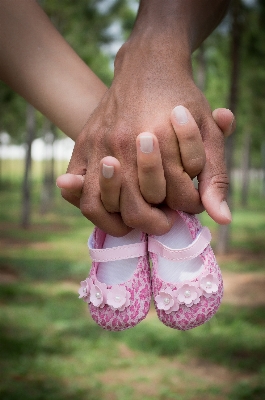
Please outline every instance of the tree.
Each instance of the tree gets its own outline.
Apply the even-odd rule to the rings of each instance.
[[[39,3],[43,8],[57,28],[74,49],[80,56],[101,79],[109,86],[113,76],[113,72],[111,66],[111,57],[102,50],[103,45],[110,44],[117,38],[111,34],[110,27],[113,23],[118,23],[126,13],[131,15],[128,7],[129,1],[125,0],[115,0],[110,2],[101,0],[81,0],[77,1],[71,0],[39,0]],[[0,114],[0,130],[5,130],[10,134],[13,140],[21,143],[25,141],[26,145],[25,173],[23,181],[22,195],[23,201],[21,223],[24,228],[28,227],[30,222],[30,216],[31,184],[30,180],[31,174],[31,147],[33,139],[42,133],[40,127],[42,122],[42,118],[36,118],[36,112],[28,105],[26,114],[26,102],[4,84],[0,82],[1,87],[0,94],[1,107]],[[47,184],[47,179],[51,181],[51,175],[46,172],[44,180],[46,189],[51,186]],[[43,198],[45,197],[49,190],[43,193]],[[27,122],[27,128],[25,128],[25,119]],[[44,203],[42,203],[44,210]]]
[[[41,191],[40,210],[41,214],[44,214],[49,211],[52,205],[54,194],[55,171],[54,170],[55,166],[54,151],[53,146],[54,148],[54,143],[56,136],[56,129],[47,118],[44,117],[43,128],[43,138],[45,143],[46,149],[46,156],[43,161],[43,179]]]
[[[79,55],[99,77],[103,80],[105,84],[110,85],[113,77],[113,73],[110,62],[110,56],[102,50],[103,45],[109,45],[121,37],[117,38],[110,28],[115,24],[119,24],[123,31],[122,18],[131,16],[131,14],[128,0],[115,0],[110,2],[105,0],[65,0],[61,1],[51,0],[42,0],[40,3],[43,8],[54,24],[64,37]]]
[[[32,105],[28,104],[27,109],[27,132],[26,149],[25,166],[25,170],[22,188],[22,206],[21,225],[24,229],[28,228],[30,224],[31,204],[31,170],[32,162],[31,155],[32,143],[35,137],[36,121],[35,114],[35,110]]]
[[[239,93],[240,56],[242,39],[242,5],[241,0],[233,0],[231,8],[231,16],[232,20],[231,31],[230,57],[231,62],[230,83],[230,87],[228,107],[234,114],[236,116],[237,112]],[[226,162],[228,175],[230,183],[228,194],[228,204],[232,210],[232,171],[234,164],[234,153],[235,133],[227,138],[225,149],[226,153]],[[216,250],[218,254],[224,254],[228,252],[230,237],[230,225],[223,225],[219,227],[217,245]]]

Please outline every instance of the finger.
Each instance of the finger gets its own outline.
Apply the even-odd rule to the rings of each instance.
[[[102,159],[100,163],[100,171],[99,182],[100,188],[101,200],[106,211],[111,212],[111,213],[120,211],[119,206],[119,202],[121,186],[121,167],[119,161],[113,157],[109,156]]]
[[[65,200],[71,204],[78,208],[80,208],[80,197],[78,197],[73,194],[67,190],[63,189],[61,189],[61,195],[64,199]]]
[[[144,200],[140,192],[139,185],[137,190],[138,177],[136,173],[132,179],[132,173],[128,176],[125,171],[121,190],[120,205],[122,218],[126,225],[132,228],[138,229],[148,234],[158,235],[162,235],[168,232],[173,225],[176,213],[171,209],[163,207],[159,208],[151,205]]]
[[[224,134],[216,125],[212,119],[208,119],[204,124],[203,132],[202,133],[206,156],[206,163],[204,169],[198,177],[199,185],[199,190],[202,202],[207,212],[214,221],[220,224],[227,224],[231,222],[232,217],[228,206],[226,200],[229,182],[225,164],[224,143]]]
[[[80,177],[85,176],[86,172],[87,159],[85,150],[86,146],[85,138],[82,132],[78,137],[76,141],[72,155],[67,170],[67,174],[63,175],[57,179],[57,184],[61,189],[61,194],[64,199],[76,207],[80,208],[80,198],[82,195],[82,189],[84,181],[81,181]]]
[[[86,174],[88,158],[89,151],[87,150],[92,148],[92,144],[91,143],[88,139],[86,135],[85,129],[83,129],[83,130],[78,136],[76,140],[72,155],[67,169],[67,173],[73,174],[76,175],[84,175]]]
[[[151,133],[147,132],[143,132],[138,136],[136,140],[137,152],[137,157],[138,177],[140,190],[143,197],[148,203],[155,204],[159,204],[163,202],[166,196],[166,183],[158,141],[155,135]]]
[[[183,167],[187,174],[192,178],[196,177],[202,170],[205,164],[205,154],[204,147],[201,136],[200,131],[194,119],[188,109],[180,105],[173,109],[171,116],[171,122],[175,131],[178,140]]]
[[[82,190],[84,182],[84,176],[82,175],[76,175],[68,173],[62,175],[57,178],[56,183],[57,187],[66,191],[67,193],[67,191],[75,196],[79,198],[81,197]]]
[[[80,209],[83,215],[95,225],[108,234],[114,236],[118,237],[126,235],[131,229],[123,221],[120,213],[110,213],[105,209],[101,199],[100,187],[99,182],[99,166],[92,162],[90,166],[88,163],[87,169],[90,174],[86,174],[82,194],[80,201]]]
[[[212,113],[212,115],[215,121],[223,133],[225,137],[227,137],[231,135],[234,131],[236,127],[236,123],[234,115],[229,109],[223,108],[217,108],[219,109],[215,109]]]
[[[166,197],[165,202],[171,209],[184,211],[192,214],[201,213],[204,209],[198,191],[194,186],[193,182],[190,177],[186,172],[182,164],[177,137],[172,126],[169,116],[164,120],[160,120],[153,132],[158,139],[159,145],[163,166],[164,174],[166,182]]]
[[[69,174],[64,174],[60,176],[57,178],[56,183],[57,187],[61,189],[61,194],[64,199],[73,205],[79,208],[80,204],[80,199],[84,182],[84,176],[71,174],[67,173]]]

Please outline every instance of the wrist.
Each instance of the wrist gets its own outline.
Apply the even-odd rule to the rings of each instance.
[[[145,27],[147,28],[132,35],[123,45],[118,52],[115,59],[115,76],[123,68],[127,68],[132,70],[132,68],[143,68],[145,65],[150,71],[159,70],[165,74],[167,70],[172,68],[175,71],[181,69],[185,70],[187,73],[192,74],[192,69],[191,54],[189,46],[185,37],[181,35],[182,39],[175,40],[174,36],[168,32],[154,33],[151,27]]]
[[[140,3],[138,13],[130,39],[138,38],[139,42],[139,37],[144,36],[148,42],[156,42],[158,39],[159,44],[163,44],[172,47],[172,51],[179,46],[178,52],[182,51],[185,55],[190,56],[192,52],[192,47],[190,31],[191,19],[190,5],[186,5],[192,0],[168,0],[164,1],[158,0],[141,0]]]
[[[163,1],[159,0],[141,0],[137,17],[131,34],[128,40],[122,47],[116,56],[115,65],[115,70],[131,53],[133,59],[136,55],[144,60],[148,59],[150,68],[150,63],[153,61],[160,63],[164,61],[169,64],[170,63],[190,69],[192,48],[190,37],[190,32],[189,23],[187,23],[187,10],[184,10],[183,2],[172,0]]]

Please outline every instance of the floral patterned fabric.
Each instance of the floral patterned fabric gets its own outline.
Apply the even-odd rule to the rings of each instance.
[[[153,253],[149,253],[153,263],[152,274],[152,288],[157,314],[160,320],[166,325],[173,328],[181,330],[187,330],[198,326],[208,321],[217,311],[220,305],[223,293],[223,283],[221,273],[210,245],[208,245],[200,256],[204,264],[204,270],[194,280],[174,284],[162,281],[158,274],[158,259],[157,255]],[[195,239],[202,227],[196,216],[182,212],[178,212],[185,222],[191,234],[191,240]]]
[[[98,263],[93,262],[89,276],[86,280],[81,282],[81,286],[79,290],[79,297],[88,303],[89,309],[92,317],[98,325],[105,329],[113,331],[120,331],[134,326],[146,317],[150,307],[151,295],[150,266],[149,266],[148,255],[138,258],[138,263],[134,273],[130,279],[124,283],[115,285],[107,285],[98,281],[96,276]],[[106,234],[98,228],[95,228],[93,235],[93,247],[97,249],[102,249]],[[146,241],[146,235],[142,234],[142,241]]]

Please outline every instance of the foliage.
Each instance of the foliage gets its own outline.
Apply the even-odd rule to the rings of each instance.
[[[247,2],[242,0],[240,10],[240,18],[242,41],[242,46],[240,50],[239,93],[239,98],[236,119],[237,117],[236,151],[235,157],[236,165],[240,166],[244,134],[247,132],[251,133],[252,143],[251,151],[252,155],[252,165],[255,167],[261,167],[261,145],[264,140],[265,111],[265,71],[263,67],[265,58],[265,50],[264,46],[265,34],[265,6],[262,0]],[[221,24],[209,38],[205,41],[204,48],[206,63],[206,83],[205,94],[210,104],[212,109],[228,106],[228,100],[230,80],[230,40],[231,18],[230,13]],[[195,78],[198,66],[195,58],[194,64]]]
[[[106,46],[110,48],[116,41],[120,42],[128,37],[132,29],[135,17],[137,2],[130,0],[82,0],[78,1],[70,0],[41,0],[40,4],[58,29],[79,55],[106,84],[110,86],[113,75],[110,52],[105,52]],[[242,42],[240,72],[240,88],[237,118],[236,153],[236,164],[240,165],[241,155],[241,149],[245,132],[250,131],[252,139],[252,165],[258,168],[261,164],[260,147],[264,140],[265,110],[265,71],[263,67],[265,56],[264,44],[265,36],[265,6],[262,0],[251,1],[242,1],[241,8]],[[230,74],[230,55],[229,51],[231,18],[229,14],[222,23],[206,41],[204,45],[206,64],[206,81],[205,94],[212,108],[227,106]],[[0,129],[9,131],[16,141],[23,142],[24,138],[23,133],[25,129],[25,102],[0,82],[0,100],[1,104],[0,117]],[[196,78],[197,62],[194,57],[194,74]],[[38,130],[40,130],[42,122],[40,115],[38,121]]]
[[[1,103],[0,112],[0,131],[7,131],[13,139],[15,141],[22,142],[24,138],[23,139],[23,134],[25,130],[25,124],[26,104],[25,100],[21,98],[18,94],[14,93],[7,85],[0,81],[0,105]]]
[[[111,65],[111,56],[102,50],[102,45],[110,45],[117,40],[123,39],[123,25],[128,28],[127,18],[130,25],[135,14],[129,6],[129,0],[115,0],[111,1],[101,0],[81,0],[77,1],[71,0],[41,0],[39,2],[56,27],[79,55],[99,77],[103,80],[105,84],[110,85],[113,77],[113,71]],[[26,103],[20,96],[16,94],[8,87],[4,83],[0,82],[0,131],[7,131],[11,136],[13,141],[23,143],[25,139],[25,117]],[[115,24],[121,25],[121,37],[115,37],[118,35],[112,34],[111,27]],[[38,132],[35,136],[41,136],[43,120],[38,112],[37,127]]]
[[[131,15],[127,0],[115,0],[111,1],[101,0],[81,0],[77,1],[71,0],[58,1],[48,0],[43,0],[41,3],[45,11],[57,28],[78,54],[101,79],[109,86],[113,75],[110,65],[110,60],[109,56],[103,53],[101,49],[101,45],[106,44],[110,44],[114,41],[121,38],[116,38],[109,28],[114,24],[118,24],[120,20],[125,18],[129,15]]]

